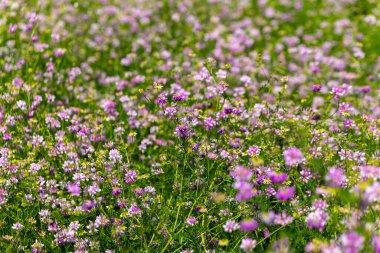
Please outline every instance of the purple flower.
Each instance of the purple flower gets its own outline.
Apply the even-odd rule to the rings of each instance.
[[[118,195],[122,193],[122,188],[118,187],[113,187],[112,190],[112,195]]]
[[[131,183],[136,182],[134,181],[138,178],[138,174],[133,170],[128,170],[125,175],[124,179],[126,183]]]
[[[252,156],[253,155],[259,155],[261,151],[261,149],[257,146],[249,146],[248,151],[247,150],[248,155]]]
[[[237,165],[235,169],[231,174],[231,175],[235,180],[242,181],[247,181],[251,179],[253,175],[253,174],[252,170],[243,166],[239,165]]]
[[[288,166],[292,166],[297,165],[303,162],[305,158],[304,157],[302,153],[298,148],[294,147],[289,147],[284,153],[285,164]]]
[[[128,210],[128,214],[131,215],[139,215],[143,212],[142,211],[138,206],[134,205],[132,205]]]
[[[239,229],[239,224],[236,222],[232,220],[228,220],[223,226],[224,231],[230,233],[238,229]]]
[[[8,32],[11,33],[11,34],[16,32],[18,28],[18,25],[16,24],[10,24],[8,28]]]
[[[243,181],[238,181],[234,183],[234,188],[238,190],[238,192],[236,196],[236,199],[239,201],[247,201],[249,200],[256,195],[256,193],[253,188],[251,184],[247,182]]]
[[[176,107],[168,107],[165,109],[165,113],[164,114],[170,119],[172,119],[174,117],[177,112],[178,111]]]
[[[256,247],[257,243],[257,241],[250,238],[244,238],[241,242],[240,248],[245,252],[250,252]]]
[[[81,192],[81,190],[80,183],[76,182],[74,183],[67,183],[66,190],[67,188],[68,193],[69,193],[74,196],[80,196]]]
[[[184,140],[189,138],[190,136],[190,132],[187,124],[181,124],[183,125],[179,125],[175,128],[175,132],[174,132],[178,137],[179,138]]]
[[[314,201],[311,208],[313,210],[322,209],[320,210],[325,210],[328,206],[325,200],[319,199],[318,199]]]
[[[204,121],[204,126],[206,129],[207,130],[212,130],[217,124],[217,123],[213,118],[209,117],[207,118],[205,118]]]
[[[187,217],[186,223],[192,226],[193,226],[198,223],[198,222],[195,217],[189,217],[188,219]]]
[[[165,103],[166,105],[167,99],[167,95],[169,95],[165,92],[161,92],[163,93],[160,93],[155,101],[156,104],[160,104],[159,105],[161,108]]]
[[[359,88],[360,92],[365,93],[367,93],[371,91],[371,87],[369,86],[363,86]]]
[[[177,102],[182,101],[184,98],[183,94],[179,93],[177,93],[173,95],[173,100]]]
[[[287,180],[287,174],[283,172],[281,173],[275,172],[273,171],[269,173],[269,179],[273,182],[271,183],[279,184]]]
[[[317,92],[321,91],[322,87],[322,85],[314,84],[311,86],[312,91]]]
[[[331,187],[337,187],[346,186],[347,182],[347,178],[343,170],[342,169],[333,167],[332,169],[331,167],[325,177],[326,184]]]
[[[281,201],[285,201],[290,199],[294,196],[295,192],[295,187],[280,187],[277,192],[276,197],[277,199]]]
[[[54,50],[54,56],[58,57],[62,56],[65,52],[65,49],[61,48],[58,48]]]
[[[291,215],[287,215],[287,214],[284,210],[282,213],[276,214],[274,216],[274,220],[273,222],[278,225],[285,225],[289,224],[293,221],[293,217]]]
[[[319,209],[315,211],[310,213],[309,213],[305,220],[306,222],[307,227],[313,229],[313,228],[319,230],[321,233],[325,227],[327,222],[329,218],[328,214],[324,211]]]
[[[109,153],[109,158],[111,162],[116,163],[121,161],[122,160],[122,156],[118,150],[116,149],[112,149]]]
[[[95,204],[94,200],[90,199],[86,199],[83,201],[82,208],[84,210],[92,210],[90,209],[94,208]]]
[[[374,236],[373,239],[373,244],[375,252],[376,253],[380,253],[380,237],[378,236]]]
[[[240,222],[240,227],[242,231],[247,232],[254,230],[258,227],[258,224],[256,220],[254,219],[245,219]]]
[[[12,229],[16,230],[20,230],[24,227],[21,223],[17,222],[12,225]]]
[[[347,253],[355,253],[359,252],[363,249],[364,245],[364,237],[360,235],[355,232],[347,232],[343,234],[342,234],[340,238],[340,241],[342,245],[343,251]]]

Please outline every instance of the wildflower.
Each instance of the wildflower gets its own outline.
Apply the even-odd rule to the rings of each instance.
[[[128,170],[125,175],[124,180],[127,183],[131,183],[135,182],[135,181],[138,177],[137,173],[133,170]]]
[[[193,253],[194,251],[188,248],[183,250],[179,253]]]
[[[236,179],[234,180],[241,181],[248,181],[252,178],[253,174],[252,170],[243,166],[239,165],[237,165],[235,169],[231,174],[232,177]]]
[[[373,236],[372,243],[373,241],[373,245],[375,252],[375,253],[379,253],[380,251],[380,236]]]
[[[244,252],[250,252],[256,247],[257,241],[250,238],[243,238],[240,247]]]
[[[289,224],[293,221],[293,217],[289,215],[288,216],[284,210],[282,213],[276,214],[275,213],[273,222],[276,224],[281,225],[285,225]]]
[[[223,70],[221,70],[221,69],[217,71],[216,75],[218,78],[225,79],[227,76],[227,71]]]
[[[332,187],[335,187],[346,186],[347,182],[347,179],[345,174],[343,170],[339,168],[334,167],[329,169],[325,177],[326,183],[328,185]]]
[[[339,87],[334,87],[336,88],[332,88],[331,94],[335,95],[336,96],[333,98],[337,99],[341,99],[339,98],[343,96],[346,95],[346,91],[343,88]]]
[[[324,210],[325,210],[328,206],[325,200],[319,199],[317,200],[315,200],[312,205],[311,209],[314,210],[319,210],[317,209]]]
[[[172,119],[175,115],[177,112],[178,111],[176,107],[168,107],[166,108],[165,109],[165,115],[170,119]]]
[[[192,226],[193,226],[198,223],[198,222],[195,217],[190,217],[186,219],[186,223]]]
[[[8,32],[11,33],[11,34],[16,32],[18,28],[18,25],[16,24],[10,24],[8,28]]]
[[[54,55],[55,57],[59,57],[63,55],[65,53],[65,49],[61,48],[58,48],[54,50]]]
[[[217,123],[213,118],[209,117],[207,118],[205,118],[204,121],[204,126],[206,129],[207,130],[212,130],[217,124]]]
[[[90,199],[86,199],[83,201],[82,208],[84,210],[90,210],[95,207],[95,203],[94,200]]]
[[[175,132],[174,132],[178,137],[179,138],[184,140],[189,138],[190,136],[190,132],[187,124],[181,124],[183,125],[179,125],[175,128]]]
[[[259,155],[261,151],[261,149],[257,146],[249,146],[248,151],[247,150],[248,155]]]
[[[81,192],[81,190],[80,183],[76,182],[77,183],[68,183],[66,187],[67,190],[71,195],[76,196],[80,196]]]
[[[239,229],[239,224],[236,222],[232,220],[228,220],[223,226],[224,231],[230,233],[238,229]]]
[[[324,211],[319,209],[315,211],[310,213],[306,218],[306,223],[308,228],[314,228],[322,232],[329,218],[328,214]]]
[[[234,183],[234,188],[238,190],[238,192],[236,196],[236,199],[239,201],[247,201],[253,197],[255,196],[255,192],[251,184],[247,182],[243,181],[238,181]]]
[[[44,246],[45,245],[36,240],[34,244],[31,245],[31,251],[34,253],[41,253],[42,251],[42,249]]]
[[[20,230],[24,227],[23,226],[21,223],[17,222],[12,225],[12,229],[16,230]]]
[[[155,101],[155,103],[159,105],[161,107],[162,107],[166,104],[167,100],[167,96],[168,94],[164,91],[160,93]]]
[[[141,215],[142,211],[139,207],[135,205],[131,205],[131,206],[128,210],[128,214],[131,215]]]
[[[118,150],[116,149],[112,149],[109,153],[109,158],[111,162],[116,163],[121,161],[122,160],[122,156]]]
[[[276,194],[276,198],[281,201],[285,201],[290,199],[294,196],[295,192],[295,187],[280,187],[277,192]]]
[[[294,166],[304,162],[305,159],[302,153],[298,148],[294,147],[291,147],[284,151],[284,155],[285,163],[287,166]]]
[[[240,222],[240,227],[242,231],[247,232],[254,230],[258,227],[258,224],[256,220],[254,219],[245,219]]]
[[[358,253],[359,252],[363,249],[364,245],[364,237],[356,233],[351,231],[352,232],[347,232],[341,235],[340,237],[340,241],[342,245],[344,252],[354,253]]]
[[[287,176],[288,177],[286,173],[282,172],[283,173],[278,173],[273,171],[269,173],[269,177],[272,182],[278,184],[279,184],[287,180]]]
[[[363,93],[367,93],[371,91],[371,87],[369,86],[363,86],[359,88],[359,91]]]
[[[311,86],[312,91],[317,92],[321,91],[322,87],[322,85],[314,84]]]

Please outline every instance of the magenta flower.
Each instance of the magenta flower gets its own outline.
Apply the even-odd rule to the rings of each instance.
[[[247,150],[248,155],[259,155],[261,151],[261,149],[257,146],[249,146],[248,151]]]
[[[18,25],[16,24],[10,24],[8,28],[8,32],[11,33],[11,34],[16,32],[18,28]]]
[[[272,171],[272,172],[269,173],[269,177],[272,182],[272,183],[279,184],[287,180],[287,176],[288,177],[286,173],[282,172],[280,173]]]
[[[327,222],[329,218],[328,214],[324,211],[319,209],[315,211],[310,213],[309,213],[305,220],[306,222],[307,227],[312,229],[316,229],[321,232],[322,232],[325,227]]]
[[[249,200],[256,195],[256,193],[253,188],[251,184],[247,182],[243,181],[238,181],[234,183],[234,188],[238,190],[238,192],[236,196],[236,200],[241,201],[247,201]]]
[[[374,236],[372,242],[373,240],[373,245],[375,252],[376,253],[380,253],[380,236]]]
[[[142,211],[138,206],[134,205],[132,205],[128,210],[128,214],[131,215],[141,215]]]
[[[287,166],[294,166],[302,163],[305,159],[302,153],[298,148],[294,147],[291,147],[284,151],[284,155],[285,163]]]
[[[336,187],[346,186],[347,182],[347,178],[343,170],[342,169],[333,167],[334,168],[330,168],[325,177],[326,184],[331,187],[333,187],[338,188]]]
[[[277,192],[276,194],[276,198],[281,201],[285,201],[290,199],[294,196],[295,192],[295,187],[289,187],[285,186],[287,187],[280,187]]]
[[[84,210],[90,210],[95,207],[95,203],[94,200],[90,199],[86,199],[83,201],[82,208]]]
[[[205,118],[204,121],[204,126],[206,129],[207,130],[211,130],[219,123],[212,118],[210,117],[207,118]]]
[[[186,223],[192,226],[193,226],[198,223],[197,219],[196,218],[191,216],[192,217],[187,218]]]
[[[80,196],[81,192],[81,190],[80,183],[76,182],[74,183],[68,183],[66,187],[66,188],[68,192],[69,193],[74,196]]]
[[[347,232],[343,234],[342,234],[340,238],[340,241],[342,245],[343,251],[349,253],[357,253],[361,251],[363,249],[365,240],[363,236],[360,235],[355,232]]]
[[[134,181],[138,178],[138,174],[133,170],[128,170],[125,175],[124,180],[127,183],[131,183],[136,182]]]
[[[189,138],[190,136],[190,132],[187,124],[181,124],[183,125],[179,125],[176,127],[174,132],[178,137],[179,138],[184,140]]]
[[[311,86],[312,91],[317,92],[321,91],[322,87],[322,85],[314,84]]]
[[[258,227],[258,224],[256,220],[254,219],[245,219],[240,222],[240,227],[242,231],[247,232],[254,230]]]

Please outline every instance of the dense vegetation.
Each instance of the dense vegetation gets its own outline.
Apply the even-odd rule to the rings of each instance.
[[[0,7],[0,236],[0,252],[300,252],[380,252],[380,43],[380,2],[375,0],[207,0],[203,1],[151,0],[0,0]]]

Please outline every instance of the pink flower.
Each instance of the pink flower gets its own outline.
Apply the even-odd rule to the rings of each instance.
[[[192,226],[193,226],[198,223],[198,222],[195,217],[189,217],[188,219],[187,217],[186,223]]]
[[[294,196],[295,192],[295,187],[280,187],[277,192],[276,197],[277,199],[281,201],[285,201],[290,199]]]
[[[364,241],[365,241],[364,237],[360,235],[355,232],[347,232],[343,234],[342,234],[340,238],[340,239],[342,246],[344,252],[351,253],[357,253],[361,251],[363,249],[364,245]]]
[[[303,162],[304,162],[305,159],[302,153],[298,148],[294,147],[289,147],[284,153],[285,164],[288,166],[292,166],[297,165]]]
[[[329,218],[328,214],[324,211],[319,209],[315,211],[308,214],[308,215],[306,218],[306,223],[307,227],[312,229],[312,228],[316,229],[321,232],[322,232],[325,227],[327,222]]]
[[[232,220],[228,220],[223,226],[224,231],[230,233],[238,229],[239,229],[239,224],[236,222]]]
[[[244,238],[241,243],[240,248],[245,252],[250,252],[256,247],[257,243],[257,241],[250,238]]]
[[[275,172],[273,171],[269,173],[269,177],[272,182],[272,183],[279,184],[287,180],[287,174],[283,172],[281,173]]]
[[[240,222],[240,227],[242,231],[247,232],[254,230],[258,227],[258,224],[256,220],[254,219],[245,219]]]
[[[74,196],[80,196],[81,192],[81,190],[80,183],[76,182],[74,183],[68,183],[66,187],[66,188],[68,192],[69,193]]]

